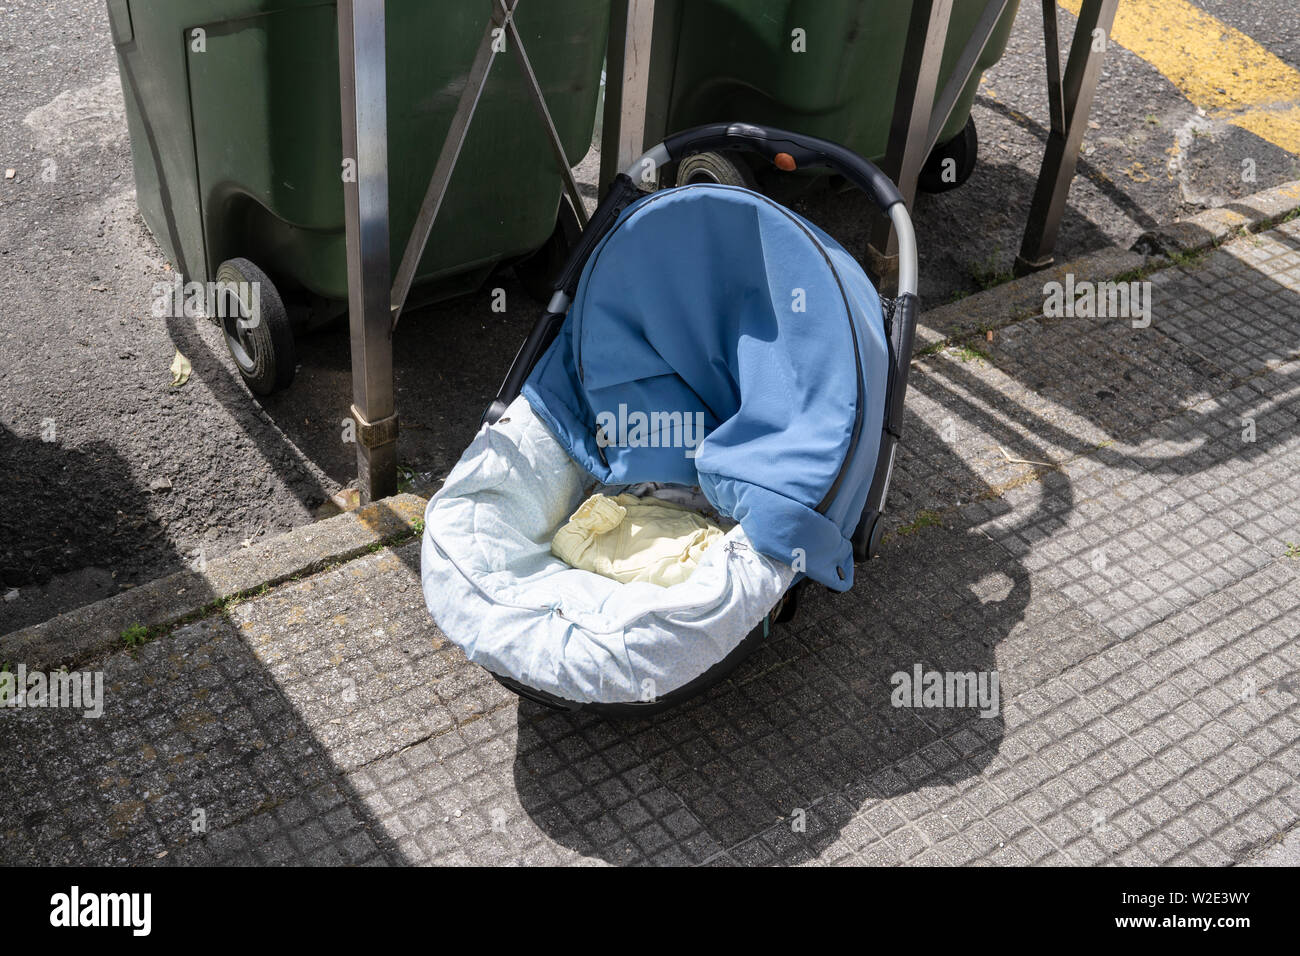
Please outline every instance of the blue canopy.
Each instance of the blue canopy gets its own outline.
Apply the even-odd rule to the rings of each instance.
[[[526,383],[523,394],[576,461],[605,485],[654,481],[699,486],[718,512],[739,521],[755,549],[834,589],[846,590],[854,580],[850,537],[863,509],[879,452],[888,369],[888,350],[879,296],[857,262],[829,236],[801,217],[761,195],[732,186],[692,185],[650,194],[629,207],[592,253],[561,331]]]

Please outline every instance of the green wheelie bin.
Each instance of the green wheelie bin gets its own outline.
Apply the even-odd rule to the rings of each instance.
[[[259,329],[226,319],[227,343],[252,390],[266,394],[289,384],[294,366],[291,329],[301,315],[336,316],[346,308],[347,284],[337,5],[319,0],[106,0],[126,103],[139,208],[165,253],[187,280],[224,285],[256,281],[261,289]],[[498,53],[415,279],[424,302],[476,289],[497,264],[519,260],[562,239],[562,179],[544,127],[515,56]],[[487,0],[389,0],[387,5],[388,175],[393,268],[405,247],[493,7]],[[608,0],[534,0],[521,3],[514,17],[571,166],[581,160],[591,144],[609,16]],[[314,302],[312,312],[294,309],[291,324],[283,302]]]
[[[906,0],[656,0],[647,125],[671,132],[710,122],[740,120],[779,127],[835,141],[876,162],[885,156],[912,5]],[[1012,0],[1000,17],[920,177],[920,188],[939,192],[962,184],[973,171],[978,143],[970,113],[983,71],[995,64],[1004,52],[1019,2]],[[987,4],[987,0],[954,0],[937,89],[941,92]],[[714,180],[752,186],[752,171],[719,154],[703,154],[684,160],[676,181]],[[944,158],[955,159],[950,177],[940,175]]]

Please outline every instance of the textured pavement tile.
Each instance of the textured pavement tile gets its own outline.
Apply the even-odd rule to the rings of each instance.
[[[229,614],[279,688],[332,754],[337,766],[346,771],[513,701],[513,697],[480,669],[463,667],[464,657],[431,626],[418,584],[419,542],[411,542],[392,551],[381,552],[275,591],[260,600],[236,606]]]
[[[0,779],[0,832],[5,862],[102,864],[145,861],[191,839],[198,810],[209,833],[327,782],[335,772],[328,757],[226,620],[219,618],[191,625],[134,653],[115,654],[101,664],[104,676],[104,716],[85,720],[79,711],[53,709],[0,711],[6,771]]]
[[[1273,230],[1233,241],[1213,253],[1205,262],[1188,269],[1157,273],[1152,279],[1155,286],[1153,325],[1233,377],[1241,378],[1300,358],[1300,220],[1293,220]]]
[[[1205,638],[1210,629],[1190,608],[1144,649],[1117,644],[1010,702],[998,754],[974,776],[975,785],[964,790],[937,782],[904,793],[864,800],[856,811],[838,803],[835,826],[794,830],[790,822],[775,822],[758,836],[770,862],[803,862],[832,853],[876,863],[966,863],[974,860],[1141,865],[1235,861],[1276,840],[1300,819],[1300,708],[1291,679],[1300,672],[1300,653],[1289,633],[1300,610],[1300,581],[1273,566],[1224,590],[1218,637]],[[1132,687],[1106,698],[1095,694],[1096,674],[1125,675]],[[1261,597],[1269,597],[1280,613],[1263,621],[1255,612]],[[793,838],[806,844],[801,851],[788,845]],[[787,847],[781,855],[769,852],[775,844]],[[954,742],[968,727],[949,734]]]
[[[1300,379],[1300,229],[1294,220],[1275,231],[1233,241],[1186,269],[1168,269],[1151,275],[1151,326],[1136,329],[1129,318],[1035,318],[998,329],[991,342],[979,337],[916,360],[910,377],[907,412],[888,518],[895,524],[910,521],[917,510],[957,508],[1030,479],[1038,468],[1006,458],[1057,464],[1117,442],[1142,443],[1160,423],[1192,408],[1201,409],[1191,420],[1240,435],[1243,417],[1257,419],[1258,446],[1249,457],[1261,458],[1281,434],[1295,435],[1294,403],[1279,408],[1279,395],[1295,396]],[[1170,462],[1170,468],[1200,468],[1195,461]],[[1284,368],[1283,374],[1265,381],[1260,373]],[[1116,464],[1104,458],[1092,464],[1110,471]],[[1183,451],[1173,444],[1168,449],[1175,457]]]
[[[911,629],[895,621],[888,641],[858,632],[828,634],[848,614],[863,614],[842,596],[773,643],[732,681],[679,711],[630,725],[512,705],[480,713],[345,773],[297,716],[227,621],[194,627],[105,664],[116,699],[98,723],[52,712],[20,712],[30,741],[51,745],[61,734],[93,738],[63,745],[62,758],[5,778],[27,784],[3,805],[18,808],[20,833],[5,833],[10,859],[243,864],[527,863],[706,864],[918,863],[922,864],[1231,862],[1273,841],[1300,818],[1300,711],[1296,697],[1300,658],[1290,628],[1300,611],[1300,579],[1276,563],[1181,611],[1138,639],[1109,643],[1055,673],[1009,674],[999,717],[986,719],[964,710],[915,711],[890,707],[886,671],[920,654],[934,617],[920,604]],[[108,748],[116,738],[132,748],[156,707],[155,733],[183,733],[171,748],[195,761],[226,752],[280,751],[261,787],[245,795],[228,767],[202,765],[188,786],[171,784],[178,808],[169,814],[130,807],[152,778],[139,753],[113,764]],[[114,769],[123,775],[103,810],[75,819],[84,798],[75,783]],[[919,555],[939,543],[954,569],[965,566],[953,532],[928,529],[910,544]],[[202,837],[188,832],[188,812],[206,786],[210,827]],[[1001,591],[976,588],[950,612],[962,619]],[[952,587],[954,570],[940,568],[919,589]],[[176,705],[199,690],[214,719]],[[927,667],[972,667],[971,658],[927,658]],[[1011,633],[984,660],[991,667],[1018,638]],[[121,824],[116,836],[99,832],[109,814]],[[978,550],[994,547],[976,535],[962,534]],[[138,671],[155,675],[151,683],[130,683]],[[213,739],[191,736],[215,723]],[[235,679],[212,681],[213,666]],[[904,552],[898,572],[913,570]]]
[[[1033,579],[1059,590],[1068,599],[1122,638],[1134,635],[1274,561],[1284,553],[1300,520],[1300,435],[1292,426],[1300,409],[1300,389],[1295,389],[1267,413],[1285,425],[1272,432],[1258,432],[1255,444],[1242,442],[1238,425],[1195,409],[1164,423],[1150,439],[1134,446],[1103,449],[1109,465],[1100,470],[1088,462],[1073,462],[1047,480],[1008,491],[1004,500],[1012,509],[992,516],[980,528],[1020,558]],[[1271,447],[1256,449],[1266,439]]]

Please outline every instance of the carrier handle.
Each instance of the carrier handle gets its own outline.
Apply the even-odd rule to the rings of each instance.
[[[692,153],[710,150],[740,150],[759,153],[783,171],[820,167],[832,169],[865,192],[890,219],[898,238],[899,254],[898,295],[916,294],[918,269],[915,236],[905,202],[895,184],[873,163],[840,144],[803,134],[755,124],[738,122],[708,124],[673,134],[638,158],[624,173],[636,182],[661,165],[679,160]]]

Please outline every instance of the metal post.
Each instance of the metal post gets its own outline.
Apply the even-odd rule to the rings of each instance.
[[[919,174],[929,152],[929,129],[953,0],[913,0],[883,169],[896,183],[909,210],[912,206]],[[890,220],[879,215],[875,221],[868,251],[870,269],[882,285],[891,285],[896,267],[897,247]]]
[[[360,499],[363,504],[397,492],[396,448],[397,428],[393,383],[388,190],[385,0],[337,0],[344,163],[344,185],[353,393],[352,416],[355,420]]]
[[[1050,266],[1054,260],[1052,255],[1076,166],[1099,76],[1104,51],[1115,16],[1118,0],[1083,0],[1063,79],[1060,74],[1055,1],[1043,0],[1043,15],[1051,121],[1051,128],[1020,252],[1015,263],[1015,274],[1024,275]]]
[[[652,38],[655,24],[655,0],[612,0],[606,63],[605,101],[602,123],[600,183],[602,194],[617,175],[643,154],[646,146],[646,108],[650,83]]]

